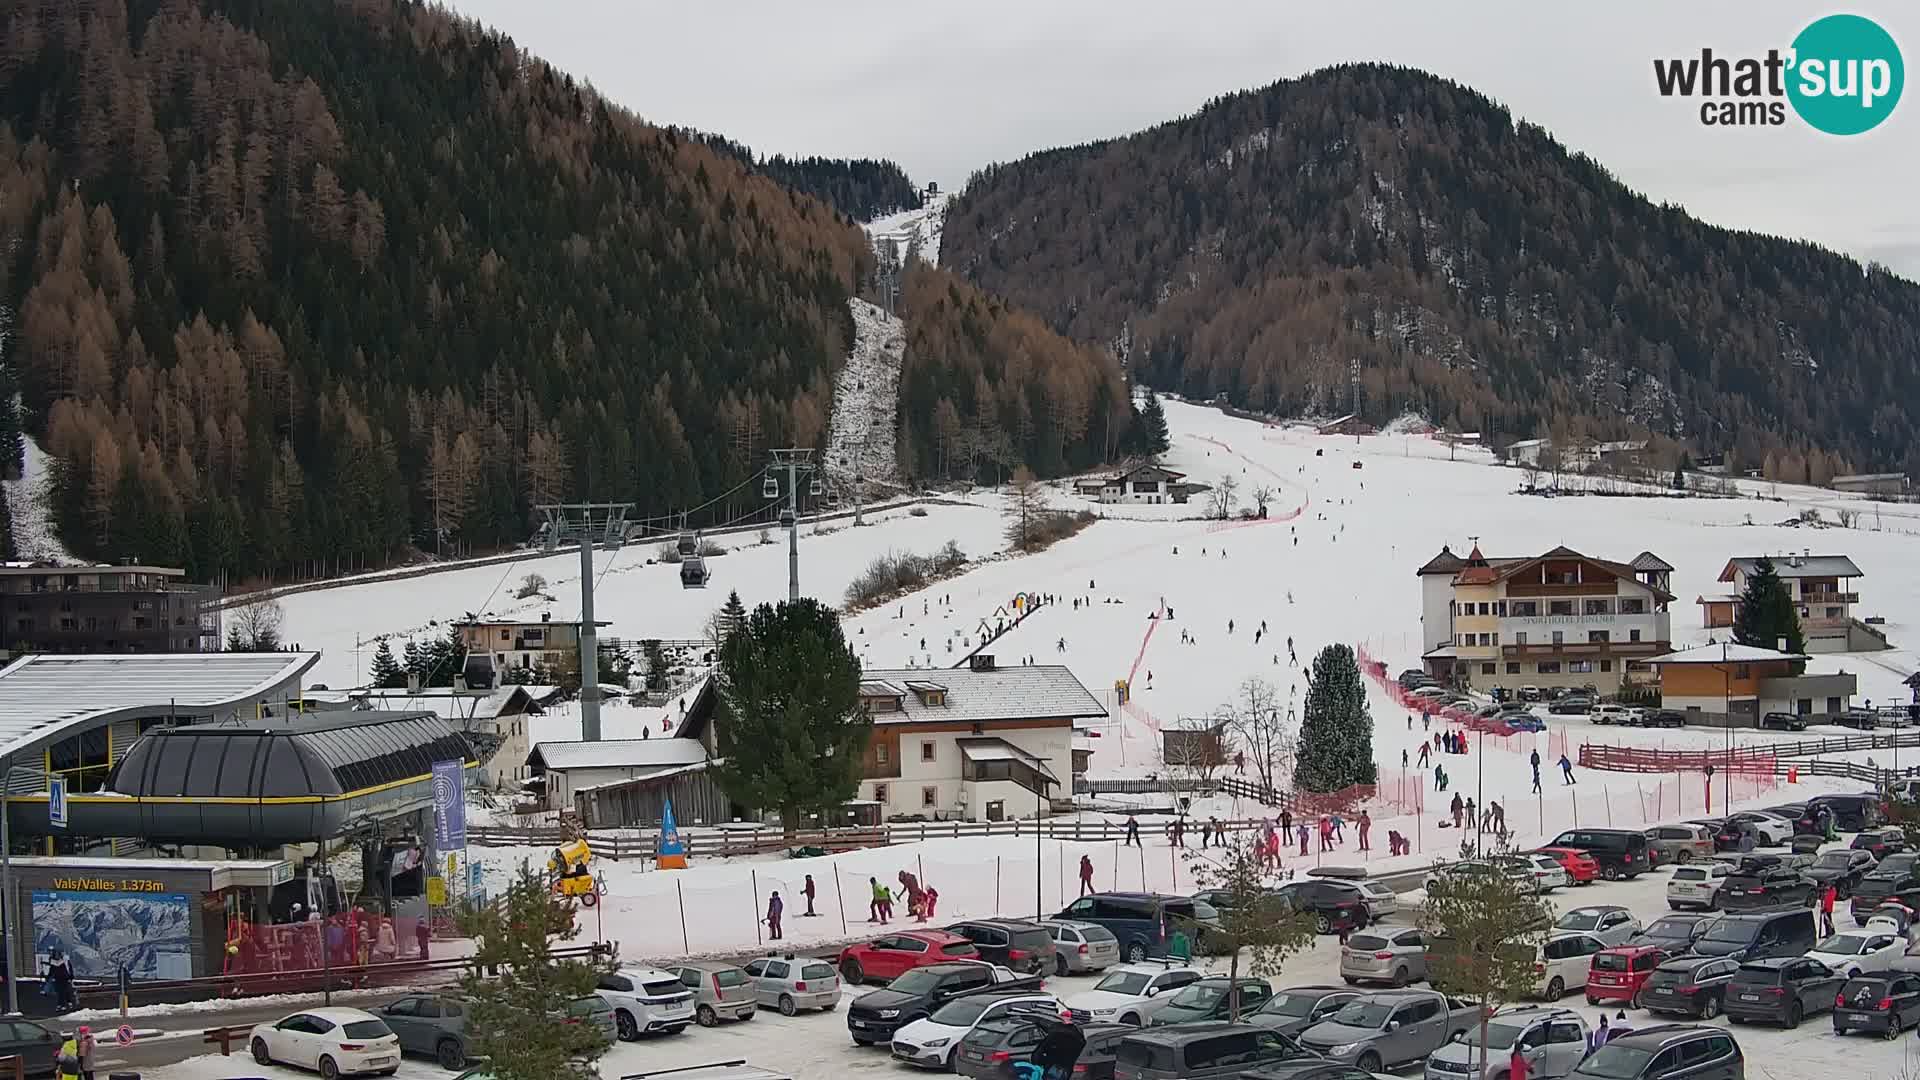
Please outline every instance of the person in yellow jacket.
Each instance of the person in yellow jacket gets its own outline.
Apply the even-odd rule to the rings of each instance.
[[[67,1038],[60,1048],[57,1056],[55,1073],[57,1080],[82,1080],[78,1034]]]

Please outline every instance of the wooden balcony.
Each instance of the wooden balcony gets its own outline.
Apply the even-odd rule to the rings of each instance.
[[[1860,603],[1859,593],[1855,592],[1814,590],[1801,593],[1797,602],[1810,605],[1835,604],[1851,605]]]
[[[1597,596],[1618,594],[1618,580],[1609,580],[1564,584],[1551,584],[1520,582],[1507,582],[1506,594],[1509,598],[1534,596],[1555,597],[1590,595]]]
[[[1559,655],[1576,655],[1584,657],[1637,657],[1659,655],[1672,650],[1669,642],[1608,642],[1566,641],[1558,644],[1552,643],[1505,644],[1500,647],[1502,657],[1510,659]]]

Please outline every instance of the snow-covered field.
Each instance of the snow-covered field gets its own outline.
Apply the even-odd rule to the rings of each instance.
[[[864,226],[876,244],[890,239],[896,241],[903,261],[910,253],[938,266],[944,220],[951,192],[928,196],[921,208],[902,211],[875,219]]]

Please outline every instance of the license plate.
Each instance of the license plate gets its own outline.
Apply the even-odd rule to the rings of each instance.
[[[1744,1001],[1756,1002],[1760,999],[1759,995],[1753,994],[1738,994],[1739,1000]]]
[[[869,1025],[865,1022],[855,1020],[857,1021],[851,1021],[851,1026],[858,1029],[866,1029]]]
[[[1665,995],[1673,995],[1675,992],[1674,988],[1668,987],[1656,988],[1656,992]]]
[[[1850,1013],[1846,1016],[1848,1020],[1858,1022],[1871,1022],[1874,1018],[1871,1014],[1859,1013]]]
[[[368,1059],[368,1064],[372,1066],[385,1066],[393,1063],[393,1059],[386,1057],[377,1057]]]

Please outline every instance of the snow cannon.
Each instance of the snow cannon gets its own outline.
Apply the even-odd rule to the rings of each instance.
[[[582,867],[591,863],[593,856],[585,837],[569,841],[556,848],[549,858],[547,869],[552,875],[564,876],[577,867]]]

